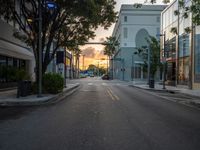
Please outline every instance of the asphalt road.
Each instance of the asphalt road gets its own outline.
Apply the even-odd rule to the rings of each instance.
[[[82,83],[79,90],[69,97],[58,103],[53,105],[44,106],[40,107],[0,108],[0,150],[200,150],[200,111],[196,109],[164,99],[148,92],[128,86],[128,83],[113,81],[105,81],[94,78],[73,81]]]

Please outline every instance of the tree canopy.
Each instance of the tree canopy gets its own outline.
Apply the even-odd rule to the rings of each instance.
[[[137,48],[138,51],[134,53],[136,54],[144,60],[144,67],[143,65],[144,72],[147,72],[148,64],[148,52],[150,49],[150,74],[153,78],[158,68],[162,69],[162,65],[160,61],[160,43],[155,37],[151,36],[148,36],[150,37],[146,39],[148,44],[150,45],[146,46],[147,45]]]
[[[180,15],[180,17],[187,18],[188,18],[190,13],[192,14],[192,19],[191,19],[194,25],[198,26],[199,24],[200,26],[200,1],[198,0],[190,0],[190,3],[187,3],[183,0],[178,0],[179,5],[178,6],[178,10],[177,10],[173,13],[176,15]]]
[[[114,21],[115,23],[117,13],[114,10],[114,6],[116,2],[113,0],[54,0],[50,1],[56,6],[53,9],[48,6],[49,1],[41,0],[0,0],[1,7],[0,8],[0,15],[4,17],[7,20],[12,20],[19,25],[21,31],[24,33],[25,37],[21,38],[20,36],[16,35],[15,36],[23,40],[32,47],[36,62],[36,69],[38,66],[38,50],[39,52],[38,43],[38,34],[39,30],[38,25],[38,20],[39,16],[38,9],[39,2],[42,1],[41,5],[42,9],[42,37],[43,65],[43,71],[44,73],[48,65],[54,57],[55,54],[59,47],[63,46],[72,48],[85,43],[87,41],[95,36],[94,30],[98,27],[101,26],[107,29]],[[52,50],[51,47],[53,42],[57,46],[54,46]]]
[[[105,43],[106,45],[104,49],[104,54],[110,57],[114,54],[116,50],[116,46],[120,45],[119,44],[116,39],[117,38],[110,36],[112,37],[107,37]]]
[[[178,0],[178,6],[177,10],[175,10],[174,14],[177,15],[181,15],[181,17],[186,18],[188,18],[190,12],[191,14],[192,12],[192,21],[196,26],[200,25],[200,0],[190,0],[190,2],[189,3],[184,0]],[[146,0],[146,2],[151,2],[152,4],[157,2],[157,0]],[[163,3],[168,3],[171,1],[169,0],[163,0]]]

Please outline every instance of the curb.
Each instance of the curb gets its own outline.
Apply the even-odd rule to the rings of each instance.
[[[151,88],[153,89],[149,88],[143,88],[138,86],[130,85],[128,86],[133,87],[140,89],[151,91],[156,91],[163,92],[161,91],[175,94],[176,93],[180,93],[179,90],[173,90],[163,89],[159,89]]]
[[[144,88],[132,85],[128,85],[131,87],[134,87],[140,89],[149,91],[153,91],[166,92],[174,94],[176,93],[180,93],[186,95],[184,96],[189,96],[194,98],[198,98],[196,99],[200,98],[200,97],[184,93],[182,93],[178,90],[172,90],[164,89],[166,90],[160,89],[151,89],[145,88],[147,89]],[[175,102],[183,104],[187,106],[192,106],[199,109],[200,107],[200,102],[198,101],[197,103],[195,100],[191,100],[189,101],[185,101],[181,102],[177,101],[173,101]]]
[[[42,105],[53,104],[58,102],[62,100],[68,96],[69,96],[75,92],[78,88],[80,85],[81,84],[76,84],[76,85],[62,92],[52,96],[52,97],[46,99],[35,101],[20,101],[12,102],[8,101],[4,102],[0,102],[0,107],[7,107],[22,106],[37,106]]]

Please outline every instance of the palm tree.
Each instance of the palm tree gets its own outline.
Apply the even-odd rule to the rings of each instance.
[[[120,45],[119,44],[115,37],[109,36],[111,37],[107,37],[105,43],[106,47],[105,45],[104,51],[104,55],[107,55],[109,60],[112,60],[111,59],[112,55],[113,56],[116,51],[116,46]],[[110,61],[109,62],[109,67],[110,65]],[[108,73],[108,69],[107,67],[107,71]]]

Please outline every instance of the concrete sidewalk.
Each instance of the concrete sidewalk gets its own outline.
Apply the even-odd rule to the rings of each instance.
[[[135,87],[137,87],[142,89],[151,90],[161,91],[172,92],[177,93],[175,92],[181,93],[192,96],[199,97],[200,99],[200,91],[199,89],[193,90],[187,88],[171,86],[166,86],[168,85],[164,86],[167,88],[165,89],[163,89],[163,85],[159,83],[155,83],[155,87],[153,88],[149,88],[149,84],[148,86],[147,83],[143,82],[142,84],[142,82],[138,82],[134,83],[135,82],[130,82],[130,86],[131,85]]]
[[[77,83],[75,84],[67,84],[67,87],[62,90],[64,91],[60,93],[55,95],[51,94],[43,94],[42,97],[38,98],[37,95],[31,95],[24,97],[17,98],[17,89],[5,91],[1,91],[0,94],[0,106],[33,106],[45,104],[54,103],[58,101],[63,99],[73,93],[79,86],[79,84]]]
[[[155,91],[167,92],[172,93],[179,93],[186,96],[186,97],[190,97],[189,98],[185,98],[177,100],[178,99],[173,100],[173,97],[172,96],[170,100],[172,100],[176,102],[177,102],[187,105],[192,106],[196,106],[194,107],[200,108],[200,90],[196,89],[198,90],[192,90],[187,88],[171,86],[166,86],[166,89],[163,89],[163,85],[162,85],[159,83],[155,83],[155,87],[153,88],[149,88],[149,84],[148,86],[146,82],[140,83],[142,82],[130,82],[129,84],[130,86],[146,90]]]

